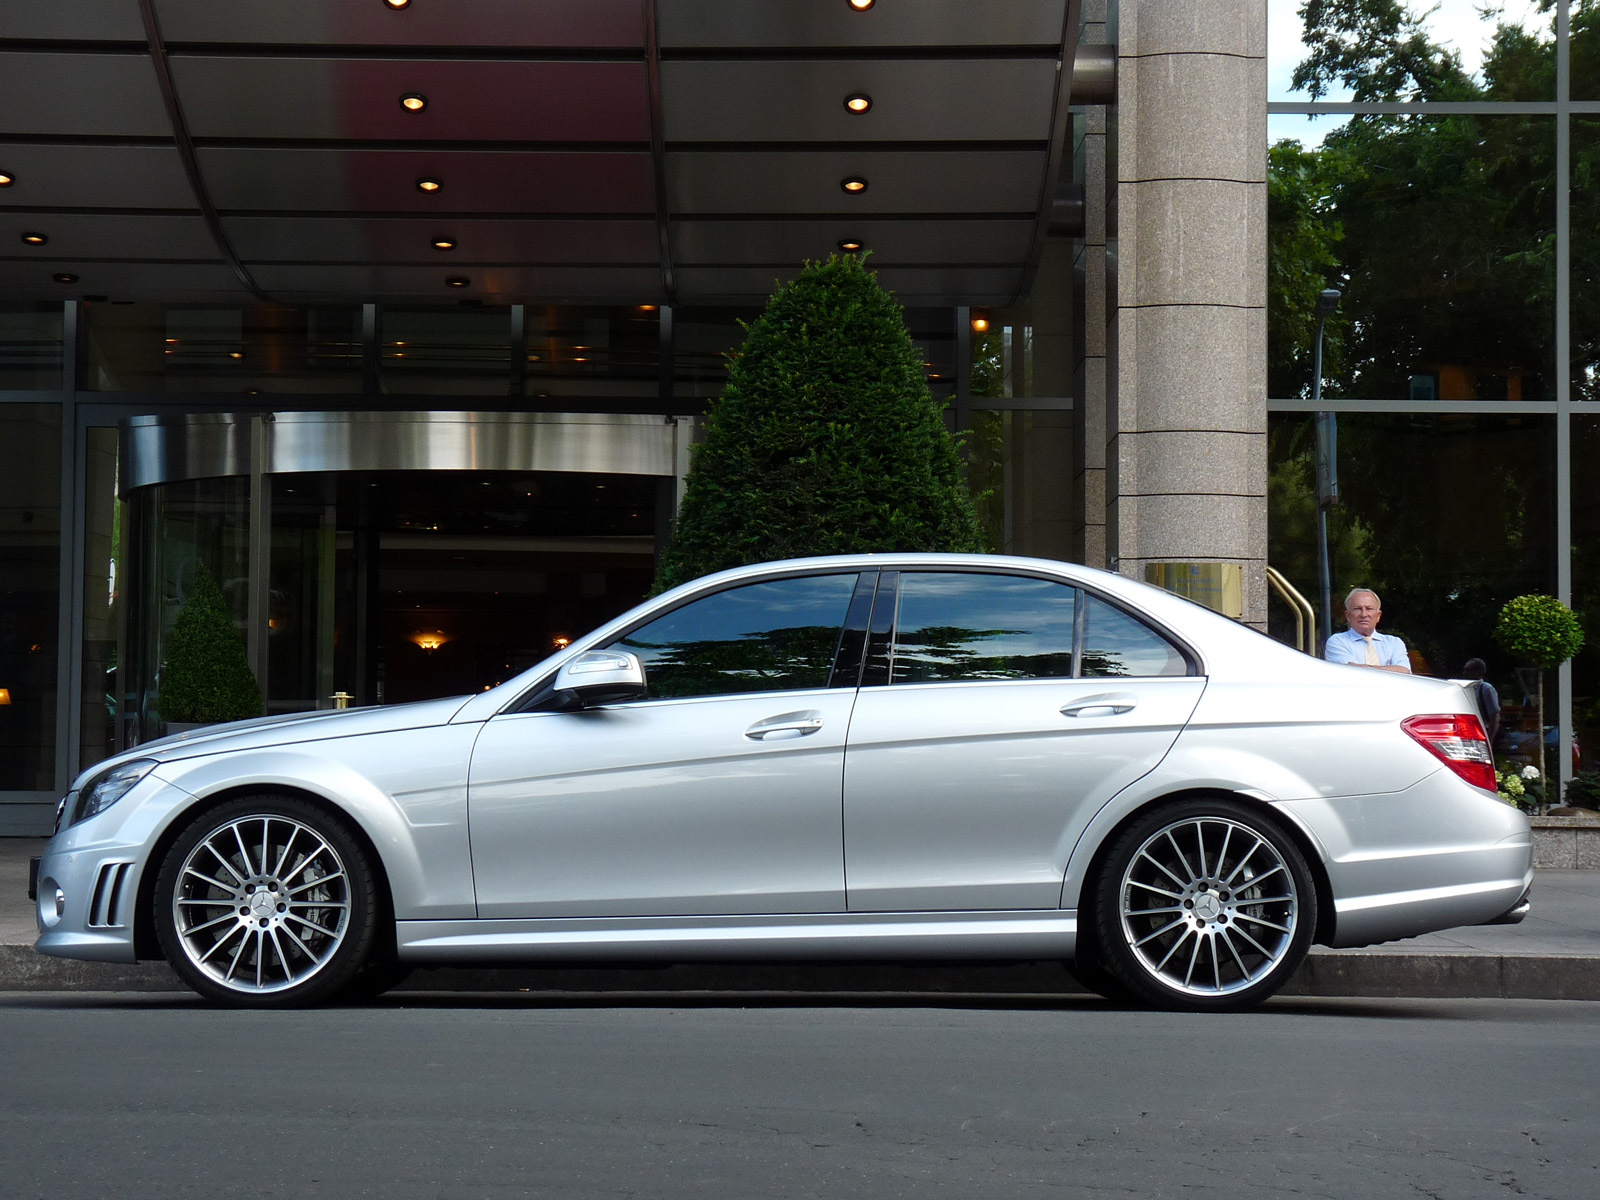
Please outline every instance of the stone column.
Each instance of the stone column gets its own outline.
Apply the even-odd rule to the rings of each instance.
[[[1074,521],[1073,556],[1079,562],[1103,568],[1107,565],[1106,518],[1106,337],[1108,296],[1106,263],[1107,217],[1107,108],[1092,104],[1075,115],[1073,176],[1084,197],[1084,231],[1074,263],[1074,342],[1077,352],[1073,381],[1074,411]],[[1081,45],[1108,45],[1113,39],[1107,27],[1107,0],[1083,0]]]
[[[1265,629],[1266,483],[1265,307],[1266,291],[1266,0],[1123,0],[1120,7],[1118,102],[1115,139],[1112,258],[1116,302],[1108,323],[1108,544],[1114,570],[1143,579],[1147,562],[1171,561],[1238,563],[1244,569],[1245,621]]]

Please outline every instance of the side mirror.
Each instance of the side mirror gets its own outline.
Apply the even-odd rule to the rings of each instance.
[[[635,654],[616,650],[590,650],[576,656],[559,670],[553,687],[556,697],[567,702],[559,707],[581,708],[648,698],[648,692],[643,665]]]

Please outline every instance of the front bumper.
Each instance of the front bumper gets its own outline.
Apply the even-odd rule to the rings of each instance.
[[[78,849],[60,849],[56,838],[39,861],[32,894],[37,928],[36,950],[47,955],[81,960],[126,963],[135,962],[134,920],[138,888],[142,875],[144,846],[94,845]]]

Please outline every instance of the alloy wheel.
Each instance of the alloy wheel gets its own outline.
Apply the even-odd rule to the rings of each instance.
[[[1293,869],[1281,849],[1249,824],[1218,815],[1198,815],[1164,825],[1142,841],[1122,870],[1118,887],[1118,909],[1124,943],[1143,972],[1164,987],[1182,996],[1202,999],[1231,997],[1264,982],[1295,953],[1303,905]]]

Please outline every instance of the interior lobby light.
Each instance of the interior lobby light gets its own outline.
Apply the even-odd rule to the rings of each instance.
[[[0,706],[10,706],[12,702],[11,694],[7,688],[0,687]]]
[[[990,326],[989,320],[985,317],[974,317],[971,321],[971,327],[974,332],[982,333],[987,332]]]
[[[464,288],[469,286],[471,281],[469,277],[461,276],[450,276],[445,279],[446,286],[457,288]]]
[[[845,106],[849,112],[856,114],[864,114],[870,110],[872,103],[871,97],[863,93],[857,93],[847,97],[844,102]]]
[[[864,248],[864,243],[858,239],[848,238],[839,240],[838,245],[839,249],[844,252],[850,254],[857,253]]]
[[[427,106],[427,100],[424,94],[413,92],[404,94],[400,98],[400,104],[407,112],[419,113],[425,110]]]
[[[21,240],[26,244],[34,246],[40,246],[44,245],[48,242],[48,238],[46,234],[35,232],[25,232],[21,234]]]
[[[456,244],[455,239],[448,237],[441,236],[433,239],[432,244],[436,250],[445,251],[451,250],[455,248]]]
[[[383,0],[383,3],[388,7],[394,10],[402,10],[409,7],[411,0]]]
[[[0,188],[9,187],[14,183],[14,177],[10,172],[0,171]]]
[[[439,179],[431,177],[424,177],[416,180],[416,186],[418,190],[427,193],[434,193],[439,191],[442,187],[442,183]]]
[[[229,352],[228,357],[234,360],[240,360],[244,358],[243,352],[237,351]]]
[[[859,194],[867,190],[868,182],[864,177],[852,176],[841,180],[840,186],[847,194]]]
[[[76,274],[63,272],[55,274],[52,277],[55,282],[62,284],[72,284],[79,281],[79,276]]]
[[[451,639],[442,630],[419,631],[412,636],[411,641],[424,651],[431,653],[439,649]]]
[[[863,12],[872,8],[875,4],[875,0],[847,0],[847,2],[853,10]]]

